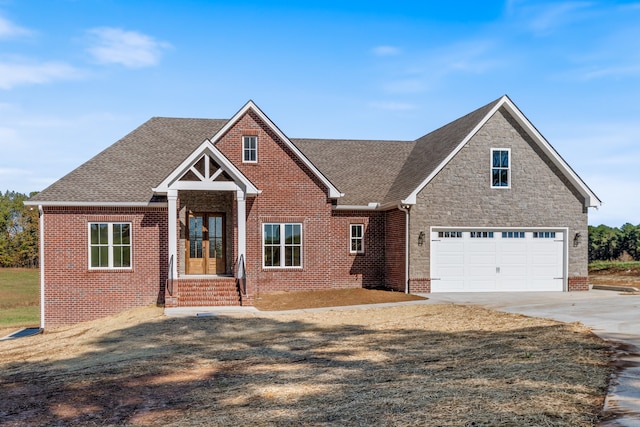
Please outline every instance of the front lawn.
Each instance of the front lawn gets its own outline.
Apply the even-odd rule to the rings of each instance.
[[[424,304],[398,307],[282,314],[248,313],[229,316],[166,318],[160,308],[145,308],[0,344],[0,416],[6,425],[168,425],[175,426],[244,425],[329,425],[352,426],[390,425],[469,426],[597,426],[611,371],[609,347],[584,327],[471,307]]]

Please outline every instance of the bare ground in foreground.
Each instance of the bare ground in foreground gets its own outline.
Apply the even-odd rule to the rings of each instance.
[[[406,294],[401,292],[381,290],[375,290],[359,288],[318,291],[278,292],[258,296],[255,300],[254,304],[259,310],[270,311],[287,310],[311,308],[345,306],[401,302],[427,299],[416,295]]]
[[[0,342],[0,425],[222,425],[371,425],[510,426],[515,425],[596,426],[610,376],[611,349],[582,326],[495,312],[475,307],[444,305],[414,305],[410,306],[278,315],[265,313],[214,317],[166,318],[158,307],[141,309],[23,339]]]

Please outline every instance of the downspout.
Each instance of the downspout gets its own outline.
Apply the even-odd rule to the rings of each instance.
[[[42,205],[38,205],[39,218],[40,238],[39,247],[40,245],[40,257],[39,261],[40,267],[40,328],[43,329],[45,328],[45,277],[44,268],[45,264],[44,255],[45,254],[44,247],[44,213]]]
[[[409,212],[410,205],[403,205],[399,204],[398,207],[399,210],[405,212],[405,293],[408,294],[409,292],[409,230],[410,210]]]

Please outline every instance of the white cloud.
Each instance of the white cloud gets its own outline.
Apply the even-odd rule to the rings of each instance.
[[[119,64],[129,68],[140,68],[156,65],[160,60],[163,50],[169,48],[170,44],[154,39],[153,37],[134,31],[126,31],[122,29],[104,27],[92,29],[88,31],[92,38],[93,46],[89,47],[88,50],[97,62],[104,64]]]
[[[397,55],[400,53],[400,49],[396,47],[392,46],[385,45],[381,45],[373,48],[372,51],[375,55],[380,56],[390,56]]]
[[[503,65],[504,59],[495,59],[495,49],[494,42],[487,40],[461,42],[439,47],[420,56],[410,57],[409,66],[405,67],[404,76],[397,76],[383,85],[383,89],[388,93],[421,93],[441,85],[443,81],[453,75],[462,74],[482,75]]]
[[[57,80],[65,80],[79,78],[82,74],[79,70],[72,66],[62,62],[52,61],[40,63],[0,63],[0,89],[10,89],[18,85],[31,84],[42,84]]]
[[[9,38],[29,35],[33,32],[25,28],[19,26],[13,23],[0,15],[0,39],[4,39]]]
[[[583,12],[591,8],[594,3],[575,1],[542,3],[522,1],[509,1],[507,4],[507,14],[521,23],[523,27],[528,29],[536,34],[543,35],[551,33],[558,28],[583,18]]]

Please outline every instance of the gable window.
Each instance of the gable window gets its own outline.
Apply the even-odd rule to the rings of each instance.
[[[298,223],[265,223],[263,226],[263,267],[301,267],[302,255],[302,224]]]
[[[131,268],[131,223],[89,223],[89,268],[104,269]]]
[[[350,224],[350,253],[354,253],[358,254],[360,253],[364,253],[363,237],[364,233],[364,224]]]
[[[510,149],[491,149],[491,184],[492,188],[510,188]]]
[[[243,136],[243,162],[253,163],[257,163],[257,136]]]

